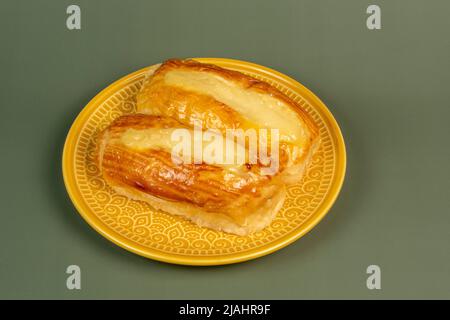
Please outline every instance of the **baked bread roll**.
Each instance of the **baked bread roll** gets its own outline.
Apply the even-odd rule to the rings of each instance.
[[[212,128],[224,131],[228,129],[275,129],[279,130],[280,173],[282,173],[284,181],[289,184],[296,183],[301,180],[304,170],[319,143],[318,128],[303,109],[294,101],[277,89],[269,84],[239,72],[218,67],[214,65],[202,63],[192,60],[183,60],[173,59],[165,62],[155,71],[151,71],[137,97],[137,108],[138,112],[154,115],[163,115],[174,119],[188,126],[194,126],[197,122],[204,128]]]
[[[266,83],[237,72],[190,60],[169,60],[149,75],[137,97],[137,108],[139,113],[123,116],[117,119],[99,135],[97,153],[98,165],[107,183],[117,192],[133,199],[145,201],[155,208],[173,214],[182,216],[202,226],[239,235],[247,235],[268,226],[284,203],[286,185],[300,181],[315,149],[319,143],[318,130],[310,118],[297,104],[275,88]],[[245,161],[238,163],[223,163],[211,161],[205,158],[188,162],[175,161],[173,151],[177,143],[172,139],[175,131],[182,129],[194,135],[199,126],[201,130],[213,130],[218,134],[225,134],[227,129],[257,130],[266,129],[278,129],[279,144],[276,151],[268,138],[268,153],[278,155],[277,171],[269,174],[263,170],[268,166],[257,152],[256,162],[249,163],[248,147],[245,143],[240,146],[246,151]],[[258,135],[256,138],[260,144],[262,138]],[[224,154],[229,150],[224,146]]]
[[[98,144],[98,164],[107,183],[117,192],[133,199],[146,201],[155,208],[172,214],[181,215],[195,222],[199,225],[240,235],[244,235],[260,230],[269,224],[283,203],[285,195],[284,186],[271,177],[258,174],[258,166],[233,165],[185,164],[175,164],[170,156],[173,143],[170,139],[171,133],[182,126],[176,120],[166,117],[138,114],[121,116],[100,134]]]

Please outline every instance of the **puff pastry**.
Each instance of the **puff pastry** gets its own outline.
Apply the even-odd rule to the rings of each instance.
[[[280,129],[280,170],[286,183],[295,183],[301,180],[305,166],[319,143],[318,129],[312,120],[298,104],[274,87],[269,84],[239,72],[218,67],[214,65],[202,63],[192,60],[183,60],[173,59],[165,62],[153,73],[149,75],[137,97],[137,108],[138,112],[154,115],[163,115],[175,119],[181,123],[190,126],[200,122],[203,128],[212,128],[224,131],[229,128],[254,129],[268,128]]]
[[[300,180],[319,142],[317,127],[299,105],[271,85],[238,72],[190,60],[168,60],[154,72],[150,73],[137,97],[137,113],[123,116],[117,119],[99,135],[97,153],[99,167],[106,181],[116,192],[134,199],[145,201],[155,208],[173,214],[183,216],[199,225],[239,235],[245,235],[261,230],[270,223],[283,204],[286,186]],[[200,123],[206,129],[216,129],[220,132],[231,128],[250,129],[275,128],[280,130],[280,165],[277,173],[273,175],[261,174],[262,163],[227,165],[203,163],[188,163],[176,164],[171,157],[172,142],[170,138],[172,131],[181,128],[191,130]]]

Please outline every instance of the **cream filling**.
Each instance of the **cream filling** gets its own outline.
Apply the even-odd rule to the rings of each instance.
[[[244,145],[238,143],[236,140],[228,139],[218,132],[211,130],[206,131],[176,128],[152,128],[137,130],[130,127],[120,135],[120,142],[127,147],[138,150],[161,149],[171,153],[174,164],[189,163],[194,163],[199,164],[203,162],[208,164],[220,166],[229,170],[235,171],[242,167],[248,160],[248,151]]]
[[[164,79],[166,84],[175,86],[179,86],[187,90],[209,95],[232,108],[248,120],[265,128],[279,129],[281,139],[291,142],[296,142],[305,137],[304,129],[301,124],[301,120],[295,111],[290,108],[286,103],[269,95],[244,88],[239,85],[220,76],[209,72],[174,70],[166,73]]]

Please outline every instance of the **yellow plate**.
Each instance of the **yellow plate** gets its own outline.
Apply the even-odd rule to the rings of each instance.
[[[314,227],[325,215],[337,197],[344,179],[346,163],[346,156],[343,138],[335,119],[323,103],[310,91],[302,85],[289,77],[271,69],[251,63],[236,60],[216,58],[197,58],[198,61],[216,64],[222,67],[239,71],[272,84],[297,102],[308,112],[320,129],[321,145],[314,157],[313,162],[302,182],[288,188],[288,195],[284,205],[270,226],[259,232],[249,236],[238,236],[199,227],[180,217],[173,216],[153,209],[144,202],[134,201],[114,193],[105,183],[94,161],[94,150],[97,133],[121,115],[135,111],[135,97],[140,88],[146,72],[151,66],[132,73],[113,83],[93,98],[77,117],[68,134],[64,147],[62,163],[65,186],[72,201],[79,212],[88,223],[101,234],[118,245],[132,252],[153,259],[170,263],[193,265],[216,265],[236,263],[252,259],[274,252],[298,239]]]

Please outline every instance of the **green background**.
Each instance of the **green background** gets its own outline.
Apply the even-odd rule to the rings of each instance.
[[[2,1],[0,19],[1,48],[0,105],[1,176],[0,205],[0,298],[164,298],[271,299],[336,298],[450,298],[450,196],[449,192],[450,80],[450,1],[332,1],[265,1],[247,0],[215,1],[80,1],[31,1]],[[311,89],[327,104],[342,128],[348,151],[348,171],[340,197],[325,219],[304,238],[271,255],[241,264],[217,267],[186,267],[155,262],[127,252],[104,239],[88,226],[77,213],[66,194],[61,173],[61,155],[65,137],[72,122],[83,107],[97,92],[121,76],[170,57],[224,57],[245,60],[271,67],[296,79]],[[66,27],[66,9],[69,4],[79,4],[82,11],[82,31],[69,31]],[[382,12],[382,30],[371,31],[366,28],[366,7],[373,3],[380,5]],[[82,291],[66,290],[66,266],[77,264],[82,268]],[[382,290],[367,290],[366,269],[369,264],[378,264],[382,271]]]

